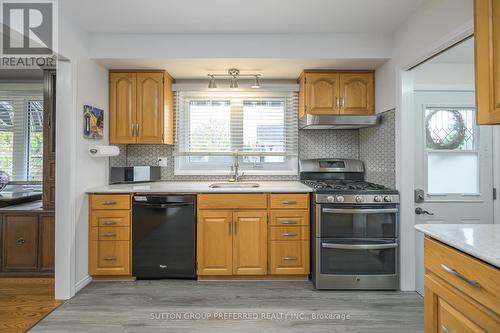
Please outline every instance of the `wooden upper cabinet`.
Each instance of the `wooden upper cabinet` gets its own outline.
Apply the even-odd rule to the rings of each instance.
[[[267,272],[267,211],[241,211],[233,213],[233,275],[265,275]]]
[[[137,73],[137,124],[136,133],[138,143],[159,144],[163,143],[163,73]]]
[[[110,71],[110,144],[173,144],[173,95],[171,90],[172,78],[164,71],[136,72]]]
[[[137,99],[137,95],[136,91],[137,87],[137,73],[130,73],[112,72],[110,75],[110,88],[109,92],[110,100],[110,143],[117,144],[123,144],[136,143],[135,129],[134,127],[137,122],[136,113]]]
[[[306,73],[305,77],[306,81],[305,86],[306,90],[305,95],[305,103],[306,113],[317,115],[339,114],[339,97],[338,93],[339,89],[339,75],[336,73]]]
[[[372,114],[374,111],[374,78],[373,73],[340,73],[340,105],[341,103],[340,113],[347,115],[361,115]]]
[[[475,42],[475,64],[476,86],[477,124],[500,124],[500,1],[496,0],[475,0],[474,7],[475,30],[474,34]]]
[[[232,236],[233,228],[233,215],[232,211],[199,211],[198,215],[197,238],[197,249],[198,275],[232,275],[233,266],[232,262],[233,254]]]
[[[317,115],[368,115],[374,113],[374,75],[373,71],[342,72],[328,71],[304,71],[299,78],[299,119],[306,114]]]

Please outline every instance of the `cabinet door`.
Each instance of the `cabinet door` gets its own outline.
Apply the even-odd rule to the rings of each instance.
[[[300,241],[272,241],[270,245],[271,246],[270,255],[270,266],[271,274],[282,275],[302,275],[309,274],[309,241],[305,240]]]
[[[438,316],[437,314],[438,321],[437,326],[438,332],[443,331],[441,332],[471,333],[485,333],[485,331],[474,323],[467,317],[452,306],[442,299],[438,297]]]
[[[267,211],[251,211],[245,212],[233,212],[233,275],[265,275],[267,272]]]
[[[198,215],[197,236],[197,271],[198,275],[232,275],[232,259],[233,255],[232,232],[232,221],[233,213],[230,211],[199,211]]]
[[[163,79],[165,75],[162,73],[137,73],[137,143],[146,144],[159,144],[163,143],[164,113]]]
[[[2,270],[6,272],[15,272],[32,271],[34,272],[38,270],[38,217],[35,215],[5,215],[3,219],[3,251]]]
[[[131,273],[130,241],[90,241],[90,260],[89,271],[92,276],[99,276],[130,275]]]
[[[478,124],[500,124],[500,1],[496,0],[476,0],[474,5],[475,25],[475,62],[476,84],[477,118]]]
[[[340,88],[341,106],[340,113],[347,115],[365,115],[374,113],[374,77],[373,73],[340,73]]]
[[[306,73],[306,109],[308,114],[318,115],[339,114],[339,74],[335,73]]]
[[[40,225],[40,247],[41,251],[40,256],[40,267],[41,271],[48,272],[54,271],[55,242],[55,220],[54,216],[41,216],[39,221]]]
[[[109,91],[110,101],[110,134],[109,136],[111,144],[121,144],[136,143],[136,135],[134,126],[138,123],[136,118],[137,96],[136,92],[137,86],[137,74],[133,73],[128,73],[112,72],[110,75],[110,87]]]

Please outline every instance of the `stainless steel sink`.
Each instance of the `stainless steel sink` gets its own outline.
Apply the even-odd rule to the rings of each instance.
[[[248,183],[230,182],[223,182],[219,183],[214,183],[208,186],[211,188],[256,188],[260,186],[260,184],[256,183]]]

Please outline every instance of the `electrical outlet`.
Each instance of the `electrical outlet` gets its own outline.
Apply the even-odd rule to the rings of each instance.
[[[158,166],[163,167],[167,167],[168,165],[168,158],[166,157],[158,157],[157,163],[158,161]]]

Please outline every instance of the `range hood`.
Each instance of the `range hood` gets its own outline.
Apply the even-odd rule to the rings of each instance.
[[[337,115],[333,116],[323,115],[313,115],[307,114],[299,119],[299,129],[356,129],[374,126],[378,125],[380,122],[380,115],[360,116],[353,116]]]

